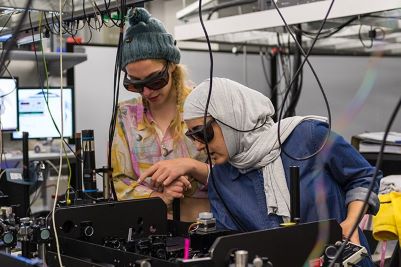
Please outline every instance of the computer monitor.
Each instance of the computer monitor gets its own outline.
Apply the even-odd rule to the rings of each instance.
[[[22,139],[22,132],[24,131],[29,133],[29,138],[36,139],[59,138],[60,136],[55,126],[51,117],[51,114],[59,130],[61,131],[61,88],[18,88],[18,109],[19,131],[13,133],[13,139]],[[73,88],[63,88],[63,136],[67,138],[72,138],[74,134],[74,105]],[[46,105],[46,98],[48,103]]]
[[[17,115],[18,111],[17,100],[17,90],[18,82],[17,78],[5,77],[0,77],[0,112],[1,130],[6,131],[14,131],[18,129],[18,119]]]

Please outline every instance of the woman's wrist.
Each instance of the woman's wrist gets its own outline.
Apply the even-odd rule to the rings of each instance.
[[[186,164],[188,167],[187,171],[188,175],[194,178],[198,181],[204,184],[207,184],[207,181],[209,173],[209,168],[206,163],[201,162],[194,159],[188,158],[186,159],[189,162]]]

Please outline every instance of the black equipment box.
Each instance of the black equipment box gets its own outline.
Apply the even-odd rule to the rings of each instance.
[[[108,202],[97,204],[67,207],[63,207],[56,210],[55,215],[55,221],[59,236],[75,239],[87,241],[91,243],[102,244],[108,239],[127,239],[129,234],[132,239],[144,237],[151,235],[159,235],[168,233],[167,214],[167,210],[166,206],[162,200],[158,198],[152,198],[141,200],[131,200],[115,202]]]

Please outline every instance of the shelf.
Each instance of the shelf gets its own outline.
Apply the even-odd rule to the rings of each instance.
[[[62,54],[63,71],[69,69],[78,64],[87,60],[87,53],[68,53],[66,52]],[[50,75],[60,75],[60,54],[56,52],[48,52],[44,54],[44,56],[48,65],[47,67]],[[29,61],[36,61],[35,53],[31,51],[24,51],[14,50],[10,52],[9,58],[10,60]],[[38,52],[37,57],[41,68],[43,64],[43,58],[42,53]],[[0,50],[0,54],[4,51]]]
[[[383,160],[386,161],[391,161],[400,162],[401,160],[401,154],[388,153],[384,153],[383,156]],[[370,152],[360,152],[360,153],[366,160],[371,161],[376,161],[378,157],[378,153]]]
[[[71,0],[67,1],[64,1],[63,12],[63,21],[81,20],[86,16],[90,18],[99,13],[97,9],[101,12],[106,11],[106,5],[109,12],[113,12],[119,9],[121,4],[119,0],[109,0],[107,4],[105,0],[84,0],[85,4],[83,6],[83,0]],[[0,18],[4,15],[5,19],[0,20],[0,27],[6,27],[1,31],[0,35],[10,34],[16,27],[22,16],[26,5],[26,1],[6,0],[0,0]],[[34,11],[44,11],[49,18],[53,15],[58,15],[60,8],[59,0],[36,0],[31,3],[29,10]],[[32,15],[32,24],[29,20],[27,15],[22,25],[21,31],[28,30],[39,26],[39,16],[35,15]],[[124,2],[127,7],[137,6],[141,6],[146,2],[151,0],[125,0]],[[7,18],[12,11],[14,12],[8,25],[4,24],[7,20]],[[94,8],[93,4],[96,4],[96,9]],[[85,5],[85,11],[83,8]]]
[[[381,1],[373,0],[336,0],[328,17],[326,28],[334,28],[343,24],[349,19],[359,15],[375,13],[376,16],[358,18],[337,34],[325,39],[319,39],[315,46],[316,50],[329,51],[346,51],[350,52],[359,51],[371,53],[380,51],[384,54],[401,54],[401,45],[399,41],[401,37],[401,23],[396,19],[400,14],[401,2],[397,0],[385,0]],[[283,32],[284,23],[276,10],[273,8],[265,10],[241,14],[237,14],[208,20],[204,22],[207,32],[212,43],[222,44],[264,46],[278,46],[276,32]],[[289,25],[303,24],[303,29],[307,31],[316,32],[327,12],[332,0],[312,1],[308,3],[289,6],[280,8],[281,12]],[[198,19],[176,26],[174,35],[177,41],[204,42],[205,36]],[[368,45],[370,40],[367,34],[371,27],[380,29],[372,48],[363,47],[360,40],[360,36]],[[303,45],[306,50],[312,44],[312,39],[303,38]],[[283,40],[287,40],[288,34],[282,33]]]

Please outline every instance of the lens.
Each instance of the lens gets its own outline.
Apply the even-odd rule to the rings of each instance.
[[[203,131],[199,132],[194,134],[194,138],[198,141],[204,143],[208,143],[213,139],[214,135],[213,129],[209,128],[207,128],[206,131],[206,139],[205,141],[205,136]]]
[[[127,90],[133,92],[139,93],[143,92],[143,86],[139,85],[140,84],[136,84],[131,80],[129,79],[127,74],[126,71],[124,77],[123,81],[123,85],[126,89]]]
[[[148,83],[143,86],[153,90],[158,90],[166,86],[168,82],[168,80],[163,78],[162,78],[155,80]]]
[[[124,83],[124,87],[129,91],[137,93],[139,93],[143,92],[143,87],[140,87],[140,86],[129,83]]]
[[[187,136],[193,140],[195,140],[202,143],[209,143],[214,137],[214,132],[213,128],[212,123],[214,120],[212,119],[206,123],[206,141],[205,139],[204,130],[204,126],[202,125],[196,126],[191,130],[193,131],[188,131],[186,132],[186,136]]]

